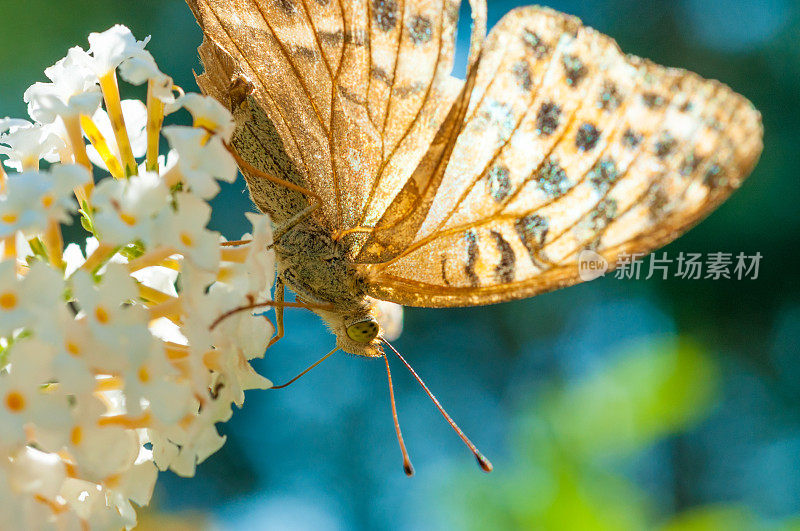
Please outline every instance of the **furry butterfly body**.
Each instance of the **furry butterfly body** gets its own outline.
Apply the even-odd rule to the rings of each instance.
[[[669,242],[705,217],[742,183],[753,167],[762,149],[760,116],[750,103],[727,87],[683,70],[665,68],[621,53],[615,42],[567,15],[539,7],[516,9],[503,18],[485,40],[485,3],[473,0],[473,33],[467,80],[451,78],[458,0],[188,0],[206,35],[200,53],[206,72],[198,78],[199,86],[231,109],[238,125],[232,142],[255,204],[275,221],[279,280],[309,303],[329,305],[317,311],[336,334],[339,348],[362,356],[381,356],[378,299],[413,306],[459,306],[488,304],[526,297],[579,282],[577,255],[588,247],[614,263],[621,253],[647,253]],[[262,178],[268,173],[285,183]]]

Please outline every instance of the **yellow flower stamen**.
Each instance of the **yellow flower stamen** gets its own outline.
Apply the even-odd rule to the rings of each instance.
[[[16,391],[10,391],[5,398],[5,404],[7,409],[13,413],[18,413],[24,410],[26,406],[26,401],[24,396],[20,392]]]
[[[95,317],[100,324],[106,324],[109,322],[110,318],[108,311],[102,306],[97,306],[95,309]]]
[[[185,231],[180,233],[179,238],[182,244],[187,247],[192,247],[194,242],[192,237],[190,236],[192,235]]]
[[[71,430],[70,437],[70,441],[72,445],[76,446],[80,444],[83,438],[83,431],[80,426],[76,426]]]
[[[148,116],[147,123],[147,144],[146,167],[147,171],[158,172],[158,160],[160,132],[164,119],[164,103],[153,95],[153,88],[154,80],[150,79],[148,83],[147,102],[147,112]]]
[[[6,213],[0,217],[0,221],[1,219],[4,223],[11,224],[16,223],[18,220],[18,215],[15,213]]]
[[[5,193],[6,189],[7,175],[3,167],[3,163],[0,163],[0,193]]]
[[[80,123],[83,130],[89,140],[96,150],[108,169],[109,173],[116,179],[122,179],[125,175],[121,164],[118,159],[111,150],[105,138],[90,117],[81,115],[80,119]]]
[[[132,151],[122,111],[118,83],[115,69],[99,78],[101,88],[109,117],[114,133],[125,170],[125,175],[130,176],[138,174],[138,169]]]
[[[65,345],[66,351],[71,355],[76,357],[80,355],[81,351],[80,346],[76,343],[72,341],[67,341]]]
[[[141,383],[145,384],[150,381],[151,375],[149,369],[144,365],[139,368],[137,372],[137,377]]]
[[[12,292],[5,292],[0,295],[0,309],[7,311],[13,310],[17,306],[18,302],[18,298],[16,294]]]
[[[124,212],[120,212],[119,215],[120,219],[128,226],[132,226],[136,225],[137,221],[136,217],[128,213]]]

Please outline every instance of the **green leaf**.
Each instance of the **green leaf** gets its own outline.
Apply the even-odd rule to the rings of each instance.
[[[710,356],[697,344],[689,340],[673,338],[654,339],[649,338],[624,349],[615,357],[615,363],[587,379],[556,393],[544,402],[544,415],[551,423],[556,439],[573,451],[583,455],[601,453],[625,454],[634,452],[665,436],[685,429],[706,416],[714,403],[717,395],[718,369]]]

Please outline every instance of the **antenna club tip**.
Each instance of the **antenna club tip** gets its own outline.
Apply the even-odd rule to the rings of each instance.
[[[484,472],[488,473],[493,471],[493,466],[490,461],[481,455],[476,455],[476,459],[480,467]]]
[[[403,466],[404,471],[407,476],[410,477],[414,476],[415,472],[414,468],[410,462],[406,462]]]

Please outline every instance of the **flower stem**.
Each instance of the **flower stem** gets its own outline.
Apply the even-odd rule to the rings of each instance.
[[[64,123],[73,157],[75,162],[83,166],[92,172],[92,164],[88,157],[80,126],[79,116],[62,117]],[[89,204],[89,199],[93,186],[93,181],[90,179],[85,185],[75,187],[74,192],[78,201],[79,205]]]
[[[111,123],[125,170],[125,175],[130,176],[138,174],[138,169],[132,151],[122,111],[118,83],[115,69],[99,78],[100,84],[107,110]]]
[[[164,118],[164,103],[153,95],[153,88],[154,80],[150,79],[148,83],[147,102],[147,110],[148,114],[147,127],[147,144],[146,167],[147,171],[158,172],[159,137]]]
[[[122,179],[125,175],[121,164],[110,148],[105,138],[90,117],[82,115],[80,118],[80,125],[91,143],[97,151],[99,155],[105,163],[108,170],[115,179]]]
[[[93,272],[105,264],[105,262],[112,257],[116,249],[112,245],[101,243],[98,247],[87,259],[81,267],[83,271]]]
[[[61,231],[60,225],[57,220],[48,220],[47,229],[43,235],[43,241],[51,264],[55,267],[59,269],[63,267],[62,252],[63,254],[63,237]]]

